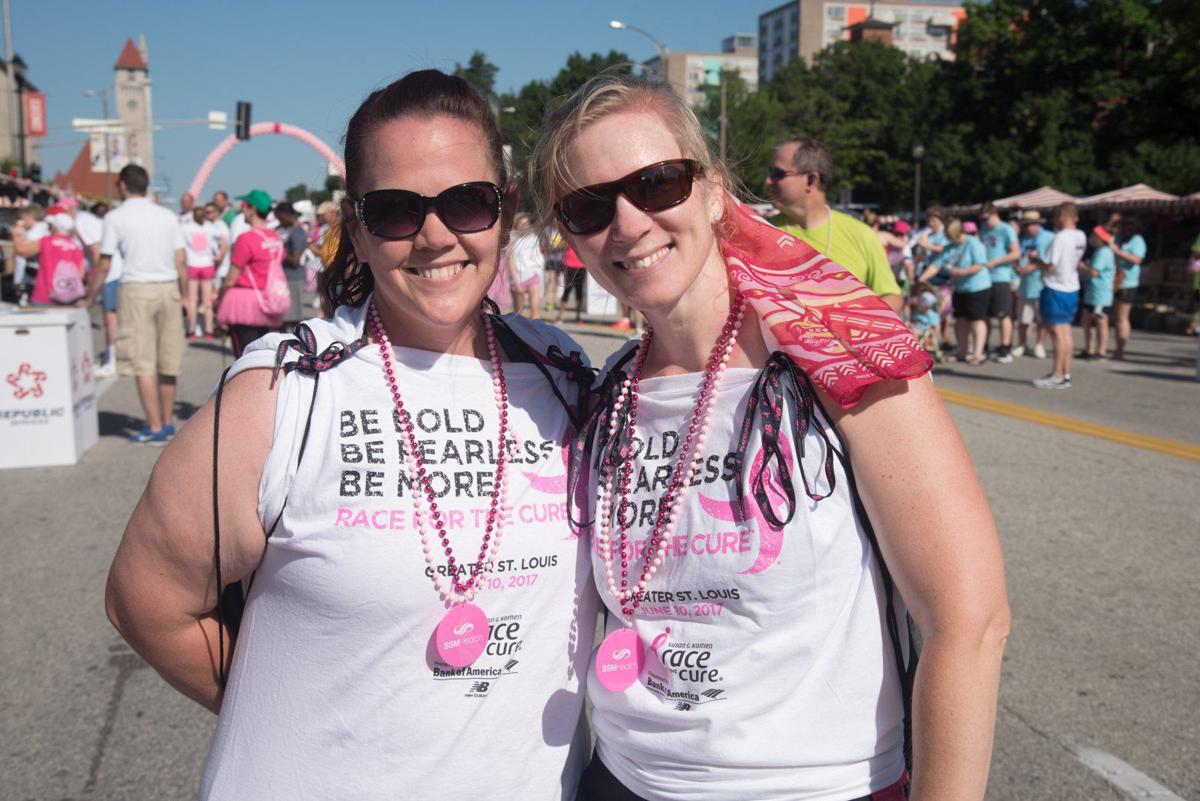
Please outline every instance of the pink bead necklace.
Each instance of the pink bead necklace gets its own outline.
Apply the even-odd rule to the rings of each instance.
[[[499,444],[495,480],[491,495],[484,532],[476,561],[465,580],[458,577],[458,563],[449,540],[445,523],[423,461],[413,422],[403,402],[397,382],[390,341],[380,320],[377,308],[373,302],[367,315],[371,336],[376,340],[382,360],[384,371],[404,438],[406,471],[420,488],[412,494],[415,519],[425,560],[436,588],[444,600],[452,604],[469,604],[477,593],[481,582],[490,571],[499,548],[505,523],[512,516],[508,501],[509,479],[505,444],[508,433],[508,393],[492,323],[488,315],[483,316],[491,365],[493,393],[499,412]],[[430,534],[430,523],[434,529],[445,557],[449,580],[444,579],[435,568],[435,559]]]
[[[621,452],[621,465],[607,474],[599,504],[600,524],[597,539],[605,566],[607,587],[612,595],[621,605],[623,615],[629,620],[634,616],[650,579],[662,565],[683,502],[692,480],[701,471],[694,461],[695,455],[703,452],[718,388],[735,345],[738,332],[744,317],[744,297],[735,294],[728,317],[709,358],[694,409],[666,492],[660,502],[654,525],[648,541],[641,574],[634,585],[629,584],[628,526],[621,518],[621,511],[628,498],[633,465],[632,453]],[[636,430],[639,384],[653,335],[652,329],[648,327],[643,335],[633,369],[623,382],[619,395],[614,402],[609,421],[610,432],[619,426],[620,410],[628,403],[625,441],[632,443]],[[616,575],[613,535],[614,520],[620,534],[615,550],[620,557],[620,573],[619,586]]]

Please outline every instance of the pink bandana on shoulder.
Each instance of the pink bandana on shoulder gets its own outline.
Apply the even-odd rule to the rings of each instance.
[[[720,241],[733,286],[744,296],[757,315],[768,343],[784,353],[843,408],[856,406],[868,386],[882,379],[912,380],[930,372],[933,362],[898,315],[856,277],[800,240],[770,224],[729,195],[726,199],[726,224],[732,227]]]

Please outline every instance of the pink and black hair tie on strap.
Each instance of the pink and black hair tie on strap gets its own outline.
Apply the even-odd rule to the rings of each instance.
[[[318,354],[315,336],[307,324],[299,323],[294,330],[294,337],[281,341],[277,348],[272,383],[277,379],[280,369],[286,374],[297,371],[305,375],[317,375],[335,367],[353,356],[368,343],[366,335],[348,344],[335,341]],[[294,350],[301,354],[295,361],[285,362],[288,352]]]

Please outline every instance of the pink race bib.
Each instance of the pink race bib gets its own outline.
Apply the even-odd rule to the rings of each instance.
[[[447,612],[438,625],[435,637],[438,658],[452,667],[465,667],[475,662],[485,650],[489,636],[489,624],[486,616],[479,607],[469,603],[455,606]]]
[[[644,654],[643,646],[636,633],[631,628],[621,628],[608,635],[601,644],[597,653],[595,668],[596,677],[604,689],[614,692],[623,692],[636,682],[643,666]]]

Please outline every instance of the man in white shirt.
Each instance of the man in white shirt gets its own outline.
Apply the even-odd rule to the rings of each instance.
[[[1074,204],[1065,202],[1057,208],[1054,215],[1056,231],[1047,261],[1043,265],[1043,286],[1039,301],[1039,308],[1042,320],[1051,329],[1054,347],[1054,365],[1052,373],[1033,382],[1034,386],[1041,389],[1065,389],[1071,386],[1070,368],[1073,348],[1072,325],[1078,306],[1080,283],[1078,268],[1087,246],[1087,237],[1077,228],[1078,212]]]
[[[99,264],[89,280],[87,295],[77,304],[88,308],[100,292],[114,254],[120,253],[123,262],[119,301],[117,362],[120,374],[135,376],[147,424],[130,438],[132,442],[164,445],[174,436],[173,409],[185,342],[181,316],[181,293],[187,279],[184,243],[176,215],[146,198],[149,179],[145,168],[131,164],[120,170],[117,184],[123,203],[105,216]]]
[[[231,233],[229,226],[222,220],[220,210],[215,203],[211,202],[205,205],[205,216],[214,231],[214,236],[218,244],[218,249],[213,261],[217,268],[214,280],[214,285],[218,285],[228,271],[230,263],[229,258],[232,246]]]

